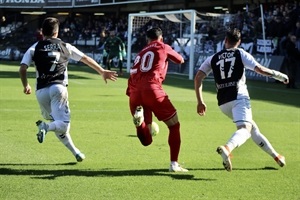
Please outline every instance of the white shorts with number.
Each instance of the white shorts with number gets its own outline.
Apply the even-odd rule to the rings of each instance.
[[[250,99],[244,98],[242,99],[238,99],[224,104],[219,106],[219,107],[223,113],[233,120],[234,124],[235,122],[237,126],[242,125],[243,125],[246,123],[252,123],[252,111],[250,101]]]
[[[41,113],[44,118],[44,119],[53,121],[56,120],[60,120],[66,122],[70,122],[70,112],[68,98],[68,94],[67,87],[63,85],[59,84],[55,84],[48,87],[40,89],[36,91],[36,97],[38,101],[41,111]]]

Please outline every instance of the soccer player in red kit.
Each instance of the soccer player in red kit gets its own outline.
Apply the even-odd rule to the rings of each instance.
[[[130,76],[128,82],[128,87],[126,93],[129,97],[130,110],[133,117],[133,121],[136,127],[137,135],[142,145],[147,146],[152,143],[151,127],[152,121],[152,113],[156,116],[159,121],[163,121],[168,127],[169,133],[168,143],[170,147],[170,159],[171,161],[169,169],[170,172],[185,172],[189,171],[178,164],[178,158],[181,144],[180,131],[180,124],[178,118],[177,112],[166,93],[162,88],[162,84],[165,79],[168,67],[168,60],[178,64],[184,63],[183,57],[168,45],[163,43],[162,30],[159,28],[151,28],[146,32],[147,46],[142,49],[135,58],[134,63],[130,71]]]

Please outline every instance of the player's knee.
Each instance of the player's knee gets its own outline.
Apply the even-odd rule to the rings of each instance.
[[[179,123],[178,116],[176,113],[175,115],[174,115],[169,119],[163,122],[169,127],[173,126]]]
[[[249,122],[239,122],[241,123],[236,123],[237,128],[238,130],[243,128],[248,130],[248,132],[251,132],[252,128],[252,124]]]
[[[57,121],[52,122],[55,123],[56,130],[54,131],[65,134],[66,133],[69,131],[70,127],[70,123],[68,122],[61,121],[57,120]]]

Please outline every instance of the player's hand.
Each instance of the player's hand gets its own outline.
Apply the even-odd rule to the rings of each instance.
[[[23,90],[24,94],[28,94],[26,95],[31,94],[32,90],[31,91],[31,86],[29,84],[25,87],[24,88]]]
[[[103,75],[102,73],[103,80],[104,78],[105,83],[107,83],[107,79],[111,80],[112,81],[116,81],[117,79],[118,74],[117,73],[116,71],[104,70]]]
[[[288,84],[289,82],[289,78],[287,77],[283,82],[284,84]]]
[[[206,111],[206,104],[204,103],[198,103],[197,106],[197,112],[200,116],[204,116]]]

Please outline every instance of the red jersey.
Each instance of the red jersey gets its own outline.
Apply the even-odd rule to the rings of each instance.
[[[159,41],[153,41],[147,45],[136,57],[133,65],[130,71],[130,76],[128,82],[128,86],[126,94],[129,95],[129,92],[139,91],[141,90],[145,90],[162,89],[162,83],[165,79],[168,67],[168,62],[169,60],[175,63],[180,64],[183,60],[182,56],[171,48],[170,46]]]

